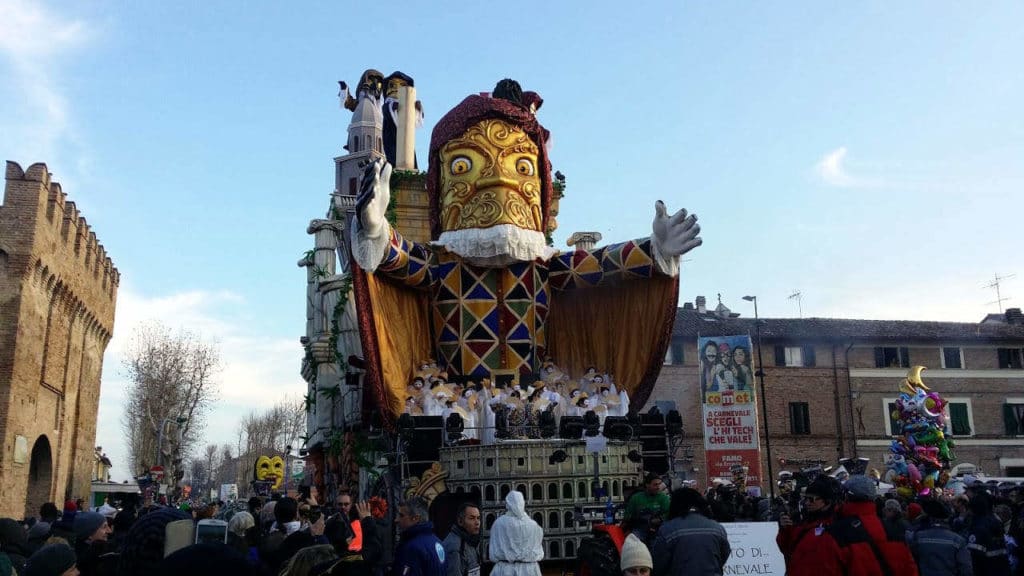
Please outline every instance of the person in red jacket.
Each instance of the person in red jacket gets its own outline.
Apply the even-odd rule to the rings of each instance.
[[[877,492],[875,480],[863,475],[854,475],[843,485],[847,500],[839,509],[835,520],[819,534],[817,529],[803,539],[795,552],[787,572],[792,576],[919,576],[912,556],[905,542],[889,541],[880,519],[874,502]]]
[[[777,537],[777,544],[785,559],[787,566],[787,570],[791,570],[790,565],[799,545],[809,534],[816,530],[820,532],[832,522],[841,493],[839,482],[829,476],[819,476],[805,488],[801,504],[803,518],[794,522],[794,517],[799,511],[786,511],[779,518],[780,528]]]

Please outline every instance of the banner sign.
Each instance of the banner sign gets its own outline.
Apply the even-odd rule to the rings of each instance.
[[[731,549],[730,555],[723,569],[723,575],[783,575],[786,570],[784,557],[780,551],[776,542],[778,526],[775,522],[736,522],[722,524],[726,531]]]
[[[759,486],[761,482],[758,423],[751,341],[749,335],[698,338],[698,348],[700,352],[702,409],[708,483],[714,478],[733,479],[739,467],[746,467],[746,486]]]

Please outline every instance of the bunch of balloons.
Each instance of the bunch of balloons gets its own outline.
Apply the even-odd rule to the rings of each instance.
[[[922,366],[913,366],[903,384],[892,418],[896,425],[894,433],[901,436],[893,441],[890,448],[892,455],[884,481],[896,486],[898,495],[907,498],[930,495],[934,489],[943,487],[949,479],[950,462],[954,460],[953,441],[947,437],[948,432],[945,414],[946,402],[939,394],[929,389],[921,379]]]

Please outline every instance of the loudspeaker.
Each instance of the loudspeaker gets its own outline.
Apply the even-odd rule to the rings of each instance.
[[[408,471],[411,476],[419,476],[430,467],[433,462],[439,461],[440,452],[443,442],[444,423],[442,416],[413,416],[414,427],[407,444],[406,451],[406,461],[408,465]]]
[[[564,416],[560,419],[559,428],[559,437],[563,439],[582,439],[584,428],[584,420],[582,416]]]
[[[666,435],[665,415],[659,414],[640,414],[640,432],[639,439],[641,443],[643,455],[643,467],[645,472],[653,472],[659,474],[664,474],[668,472],[668,445]]]

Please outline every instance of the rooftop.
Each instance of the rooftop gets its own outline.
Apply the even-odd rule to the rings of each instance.
[[[985,341],[1008,340],[1024,340],[1024,324],[1020,319],[1020,309],[1014,308],[1001,315],[988,315],[981,323],[940,322],[905,320],[873,320],[826,318],[761,318],[761,335],[765,338],[773,339],[849,341],[854,340],[886,341],[929,340],[972,340]],[[736,334],[755,334],[755,320],[751,318],[741,318],[735,314],[718,314],[713,310],[701,312],[689,303],[678,309],[672,335],[677,337],[720,336]]]

